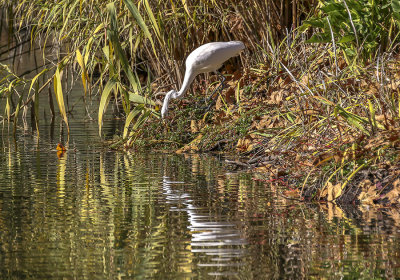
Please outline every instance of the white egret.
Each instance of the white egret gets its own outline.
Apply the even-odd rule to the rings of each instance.
[[[230,58],[239,54],[241,50],[246,49],[242,41],[231,41],[229,42],[214,42],[205,44],[199,47],[189,54],[186,60],[186,69],[183,83],[179,91],[173,90],[170,91],[166,94],[161,111],[162,118],[166,117],[168,109],[168,105],[171,98],[174,99],[181,98],[188,89],[196,76],[201,73],[214,72],[221,77],[221,86],[225,79],[217,70],[221,67],[224,62]]]

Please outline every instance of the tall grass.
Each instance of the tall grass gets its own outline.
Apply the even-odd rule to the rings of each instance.
[[[253,50],[277,45],[277,39],[292,31],[298,24],[304,8],[303,2],[251,1],[167,1],[145,0],[136,1],[128,0],[119,1],[67,0],[54,2],[35,0],[8,1],[1,0],[0,4],[7,19],[10,34],[18,35],[23,34],[30,39],[32,46],[36,44],[43,48],[43,55],[50,48],[57,52],[57,58],[51,67],[46,67],[30,81],[30,92],[25,96],[22,92],[21,106],[26,106],[35,101],[31,97],[38,93],[35,84],[41,87],[44,83],[39,77],[43,75],[54,75],[53,81],[58,106],[65,123],[68,124],[68,117],[62,101],[63,92],[61,82],[63,71],[79,70],[84,88],[84,98],[91,97],[95,88],[95,94],[99,93],[101,97],[98,120],[100,133],[104,113],[111,98],[116,98],[129,120],[125,127],[129,127],[130,123],[138,120],[139,116],[157,116],[154,100],[151,99],[154,94],[179,85],[183,78],[183,61],[188,52],[202,43],[213,41],[242,40]],[[253,60],[263,60],[263,55],[259,52],[255,52],[255,56],[243,62],[249,66]],[[12,110],[16,119],[19,115],[15,106]]]
[[[56,50],[58,55],[52,67],[45,67],[32,79],[26,81],[30,89],[28,93],[20,92],[14,96],[10,89],[14,86],[9,80],[1,95],[9,100],[18,96],[20,106],[7,107],[7,119],[13,114],[17,118],[19,108],[31,104],[49,80],[38,79],[43,75],[52,75],[57,103],[63,120],[68,124],[68,116],[63,97],[66,93],[61,82],[64,71],[79,71],[84,88],[84,99],[99,95],[98,123],[100,135],[104,114],[111,99],[115,100],[126,116],[123,136],[128,145],[133,143],[144,123],[153,118],[159,116],[156,95],[173,87],[177,88],[183,80],[184,60],[190,50],[205,42],[214,41],[239,40],[244,41],[251,55],[242,56],[242,63],[245,68],[258,68],[260,73],[265,73],[265,79],[260,82],[269,84],[272,75],[279,77],[284,75],[295,83],[300,92],[288,98],[285,106],[297,105],[292,117],[300,117],[303,130],[308,117],[307,109],[320,110],[322,106],[326,109],[318,125],[330,124],[340,116],[350,128],[370,136],[384,125],[375,119],[377,115],[399,116],[397,94],[388,95],[383,84],[389,59],[397,48],[399,40],[398,5],[393,1],[364,1],[364,7],[356,1],[330,1],[318,4],[317,10],[310,1],[279,2],[267,0],[243,1],[189,1],[123,0],[119,1],[67,0],[56,2],[23,0],[18,2],[1,0],[0,4],[7,16],[10,30],[17,34],[28,34],[32,44],[36,43],[43,47],[43,53],[49,48]],[[376,69],[377,82],[382,84],[377,92],[385,93],[368,96],[361,94],[354,96],[345,84],[367,72],[369,68],[362,68],[368,63]],[[362,54],[363,65],[357,65],[357,54]],[[373,36],[381,38],[380,44],[373,44]],[[307,16],[311,16],[300,29],[297,28]],[[373,12],[374,17],[368,18],[368,11]],[[381,7],[385,13],[376,13]],[[373,24],[383,18],[379,25]]]

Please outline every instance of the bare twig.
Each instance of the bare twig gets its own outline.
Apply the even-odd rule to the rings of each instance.
[[[331,24],[329,18],[330,17],[327,17],[327,21],[329,26],[331,35],[333,48],[334,52],[334,56],[336,69],[335,74],[337,78],[338,75],[338,68],[336,52],[336,48],[334,36]]]

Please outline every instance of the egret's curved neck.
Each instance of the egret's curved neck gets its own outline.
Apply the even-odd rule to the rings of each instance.
[[[172,90],[168,92],[164,99],[163,105],[161,111],[161,115],[163,119],[166,115],[167,115],[169,102],[171,98],[174,99],[181,98],[187,90],[194,79],[196,75],[196,73],[194,73],[189,69],[190,70],[186,70],[184,79],[183,83],[179,92]]]
[[[196,75],[191,69],[186,69],[185,76],[184,75],[184,80],[180,89],[178,93],[177,91],[175,98],[179,98],[180,97],[186,92],[193,81]]]

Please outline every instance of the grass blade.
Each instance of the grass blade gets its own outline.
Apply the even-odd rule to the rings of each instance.
[[[152,24],[154,30],[160,43],[163,45],[165,45],[165,43],[161,35],[161,33],[158,24],[156,20],[149,4],[148,0],[144,0],[146,11],[149,17]]]

